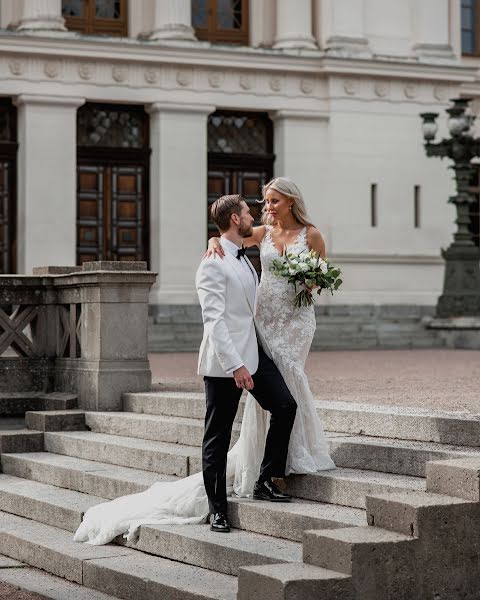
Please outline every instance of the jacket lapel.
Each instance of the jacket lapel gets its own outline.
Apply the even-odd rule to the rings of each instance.
[[[252,311],[254,314],[255,306],[255,300],[257,280],[258,279],[252,265],[251,267],[253,271],[252,275],[255,274],[255,281],[254,286],[252,279],[243,267],[238,259],[232,255],[228,249],[225,249],[225,256],[224,260],[228,260],[240,281],[244,290],[247,300]]]

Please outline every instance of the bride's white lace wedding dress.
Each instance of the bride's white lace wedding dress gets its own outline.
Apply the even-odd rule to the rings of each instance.
[[[257,293],[256,323],[260,336],[266,343],[278,368],[297,403],[296,420],[290,437],[286,474],[295,473],[305,474],[336,468],[329,455],[326,438],[314,405],[314,400],[304,370],[305,363],[315,331],[314,306],[298,308],[294,307],[295,290],[285,280],[272,274],[270,268],[272,262],[279,254],[271,237],[271,227],[267,226],[265,235],[260,246],[262,277]],[[186,478],[171,482],[158,482],[144,492],[122,497],[93,507],[88,510],[74,537],[76,541],[97,545],[106,544],[119,534],[126,533],[127,539],[132,539],[138,527],[143,524],[184,524],[204,522],[208,514],[208,502],[203,483],[203,474],[200,472]],[[246,400],[240,438],[228,454],[227,469],[227,481],[231,491],[240,496],[250,495],[258,475],[263,455],[269,416],[249,393]],[[289,251],[297,253],[308,251],[305,227],[294,243],[289,246]]]

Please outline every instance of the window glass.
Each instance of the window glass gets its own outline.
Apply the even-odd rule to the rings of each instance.
[[[62,5],[62,13],[64,17],[70,16],[71,17],[83,17],[83,0],[63,0]]]
[[[99,18],[112,19],[117,19],[121,18],[121,4],[120,0],[95,0],[95,17]]]
[[[475,12],[475,0],[462,0],[461,9],[461,17],[462,33],[461,37],[462,43],[462,52],[468,54],[472,54],[476,53],[475,24],[476,17]]]
[[[241,29],[242,23],[241,0],[217,0],[217,22],[219,27],[223,29]]]
[[[208,0],[192,0],[192,23],[194,28],[208,28]]]

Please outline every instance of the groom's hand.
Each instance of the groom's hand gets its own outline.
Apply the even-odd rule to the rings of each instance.
[[[234,379],[238,388],[249,390],[253,389],[254,385],[252,377],[246,367],[243,366],[233,372]]]

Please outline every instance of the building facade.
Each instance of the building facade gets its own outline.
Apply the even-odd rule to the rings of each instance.
[[[476,0],[67,0],[0,0],[0,272],[29,273],[35,265],[73,264],[88,260],[146,260],[158,276],[150,298],[152,307],[197,306],[194,275],[207,243],[209,202],[223,193],[242,193],[259,215],[260,186],[273,175],[289,175],[302,188],[312,220],[324,234],[329,256],[343,268],[344,290],[322,302],[346,305],[434,305],[442,287],[443,265],[439,250],[450,242],[455,210],[447,202],[454,185],[446,163],[425,157],[418,113],[426,111],[442,112],[457,95],[479,97],[480,3]],[[472,209],[472,227],[478,239],[478,207]]]

